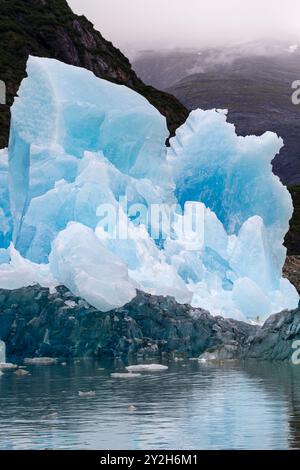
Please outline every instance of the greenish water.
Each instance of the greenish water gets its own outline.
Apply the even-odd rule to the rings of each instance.
[[[300,367],[295,366],[249,363],[218,366],[205,365],[190,361],[169,364],[169,370],[155,373],[143,373],[141,377],[126,379],[115,379],[110,376],[111,372],[119,371],[123,366],[119,363],[99,363],[95,361],[82,361],[78,363],[71,362],[66,365],[42,366],[29,366],[30,376],[18,377],[12,372],[6,372],[0,378],[0,449],[252,449],[277,449],[300,448]],[[95,391],[95,397],[81,397],[78,392]]]

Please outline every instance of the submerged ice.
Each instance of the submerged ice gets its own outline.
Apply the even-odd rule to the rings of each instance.
[[[90,72],[52,60],[31,57],[28,62],[28,77],[23,82],[13,105],[9,149],[0,151],[0,287],[11,289],[36,283],[51,288],[61,284],[102,311],[121,306],[133,299],[138,289],[154,294],[174,296],[178,302],[205,308],[213,314],[244,319],[264,318],[280,310],[296,308],[299,299],[296,290],[281,274],[286,254],[283,242],[293,210],[291,198],[287,190],[272,173],[271,161],[284,143],[275,134],[268,132],[261,136],[237,136],[233,125],[226,122],[226,112],[221,110],[194,111],[172,139],[168,148],[165,144],[168,134],[165,118],[142,97],[130,89],[97,78]],[[175,224],[171,233],[158,238],[153,235],[158,227],[137,208],[144,207],[149,210],[155,205],[162,205],[162,218],[168,217],[168,207],[175,206],[175,219],[183,222],[182,210],[189,204],[202,215],[203,231],[200,239],[182,239]],[[102,222],[109,219],[102,207],[115,209],[121,229],[126,227],[126,236],[116,237],[116,220],[111,221],[112,231]],[[122,199],[126,200],[126,205],[119,204]]]

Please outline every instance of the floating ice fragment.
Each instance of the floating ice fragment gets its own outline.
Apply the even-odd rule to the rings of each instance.
[[[18,368],[20,369],[17,369],[14,373],[16,376],[21,377],[32,375],[29,372],[29,371],[22,369]]]
[[[4,342],[0,340],[0,363],[6,363],[6,346]]]
[[[79,397],[94,397],[96,396],[96,392],[94,391],[89,391],[85,392],[79,391],[78,393]]]
[[[73,309],[79,305],[74,301],[70,300],[68,300],[64,302],[66,306],[70,308],[71,309]],[[71,318],[70,316],[69,319]]]
[[[13,370],[18,368],[18,365],[11,363],[7,363],[8,362],[4,363],[0,363],[0,370]]]
[[[24,360],[24,364],[29,365],[52,365],[57,363],[57,359],[56,358],[42,357],[39,357],[35,358],[25,358]]]
[[[128,411],[132,412],[137,410],[137,407],[133,406],[135,405],[131,405],[128,407]]]
[[[168,369],[168,366],[163,365],[159,364],[140,364],[138,365],[127,366],[126,369],[126,370],[131,373],[134,372],[138,372],[157,371],[163,371]]]
[[[141,374],[139,373],[111,373],[111,377],[114,378],[118,378],[123,379],[123,378],[127,379],[138,378],[136,377],[141,377]]]

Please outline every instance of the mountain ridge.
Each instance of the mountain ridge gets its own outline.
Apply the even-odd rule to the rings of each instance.
[[[133,70],[129,61],[126,57],[97,31],[86,17],[75,15],[65,0],[29,0],[25,2],[20,0],[0,0],[0,79],[6,83],[7,91],[7,105],[0,105],[0,148],[7,146],[8,140],[10,116],[9,109],[18,90],[21,81],[26,75],[26,63],[29,55],[53,58],[60,60],[68,64],[83,67],[91,71],[97,76],[118,84],[126,85],[142,95],[166,117],[170,134],[174,135],[176,128],[185,122],[188,115],[187,109],[174,97],[168,93],[157,90],[151,86],[146,86]]]
[[[300,77],[300,60],[299,47],[280,44],[250,44],[234,48],[214,49],[186,51],[182,50],[164,51],[153,51],[141,53],[132,63],[141,76],[154,86],[160,86],[174,94],[190,110],[199,107],[203,109],[220,108],[229,109],[228,120],[236,126],[237,133],[242,135],[253,134],[259,135],[269,130],[274,131],[284,139],[284,146],[273,162],[273,169],[290,191],[293,201],[294,213],[285,242],[289,255],[300,255],[300,170],[299,107],[292,104],[291,100],[292,90],[291,83]]]

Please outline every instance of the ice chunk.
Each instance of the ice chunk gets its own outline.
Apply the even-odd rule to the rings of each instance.
[[[84,298],[92,305],[104,312],[122,306],[132,300],[136,295],[135,284],[129,279],[127,266],[104,247],[91,229],[79,223],[70,223],[68,227],[59,234],[54,243],[50,258],[51,271],[60,282],[71,290],[74,294]]]
[[[28,260],[23,258],[17,250],[16,251],[12,243],[8,250],[10,263],[0,264],[0,284],[1,288],[11,290],[38,284],[43,287],[50,288],[58,286],[58,282],[54,278],[50,271],[49,265],[43,264],[37,264],[33,263]]]
[[[129,372],[142,372],[153,371],[151,372],[158,371],[163,371],[168,369],[168,366],[163,365],[159,364],[139,364],[137,365],[127,366],[126,369]]]
[[[281,270],[285,257],[285,250],[281,244],[277,249],[276,258],[273,254],[273,243],[277,243],[272,236],[272,232],[268,231],[264,225],[263,221],[260,217],[256,216],[248,219],[242,226],[237,237],[235,243],[232,239],[231,252],[229,255],[229,262],[231,267],[239,278],[248,277],[265,291],[274,290],[278,289],[280,278],[279,274]]]
[[[6,149],[0,151],[0,249],[7,248],[10,242],[11,238],[12,228],[12,224],[10,210],[9,194],[8,189],[8,153]],[[0,265],[3,261],[0,252]]]
[[[31,199],[26,212],[23,216],[18,238],[18,249],[22,255],[37,263],[46,263],[51,249],[51,245],[57,234],[66,227],[70,221],[78,222],[95,229],[101,218],[101,213],[97,215],[98,208],[101,204],[106,206],[110,205],[117,209],[119,205],[119,197],[127,198],[128,203],[140,203],[148,205],[152,203],[159,203],[163,201],[164,191],[154,185],[150,180],[144,179],[138,180],[123,174],[106,159],[101,152],[97,153],[86,152],[78,165],[75,181],[71,182],[64,179],[56,180],[53,188],[47,189],[45,193]],[[60,171],[57,167],[56,174]]]
[[[137,373],[111,373],[111,376],[112,378],[129,379],[140,377],[141,377],[141,374]]]
[[[2,264],[6,264],[10,263],[10,259],[9,250],[1,248],[0,251],[0,265]]]
[[[4,342],[0,340],[0,363],[5,363],[6,361],[6,346]]]
[[[172,167],[176,185],[176,194],[181,205],[187,200],[201,201],[214,212],[229,234],[237,233],[245,221],[252,216],[256,215],[261,217],[266,227],[272,227],[275,237],[281,241],[288,229],[288,225],[293,209],[291,198],[287,190],[272,172],[271,162],[284,143],[276,134],[268,132],[261,136],[249,136],[245,137],[237,136],[233,125],[226,122],[226,113],[214,110],[204,111],[199,109],[191,113],[186,123],[177,131],[176,136],[170,141],[171,146],[168,152],[168,159]]]
[[[7,370],[11,370],[18,369],[18,365],[12,363],[8,363],[6,362],[4,363],[0,363],[0,371],[5,370],[3,371]]]
[[[20,369],[17,369],[14,373],[17,377],[21,377],[30,376],[31,374],[30,375],[29,371],[22,369],[18,368]]]
[[[38,357],[34,358],[25,358],[24,360],[24,364],[29,365],[53,365],[57,363],[57,359],[56,358],[44,357]]]
[[[262,319],[266,318],[270,315],[271,311],[271,303],[267,296],[259,286],[259,285],[250,279],[241,277],[234,284],[232,295],[234,301],[238,309],[244,313],[248,318],[258,318]]]
[[[135,282],[139,289],[151,294],[160,295],[168,295],[174,297],[179,303],[190,303],[192,299],[192,295],[181,277],[174,266],[168,262],[165,252],[157,247],[153,239],[151,239],[146,229],[143,225],[136,227],[128,220],[128,238],[125,240],[117,240],[103,237],[103,231],[96,228],[96,233],[106,247],[113,253],[125,262],[126,262],[129,268],[129,276]]]
[[[94,397],[96,396],[96,392],[95,391],[91,391],[85,392],[79,391],[78,393],[79,397]]]
[[[116,85],[96,77],[90,72],[84,69],[67,65],[55,60],[30,57],[27,66],[28,77],[23,81],[11,110],[12,116],[9,148],[10,160],[10,189],[12,213],[14,221],[14,241],[18,250],[18,234],[22,224],[22,218],[32,197],[36,192],[40,195],[54,186],[54,180],[73,178],[77,158],[81,158],[85,151],[94,151],[102,150],[105,156],[121,171],[138,177],[149,176],[158,181],[162,174],[166,154],[165,141],[168,136],[168,131],[165,120],[155,108],[149,104],[145,98],[125,86]]]

